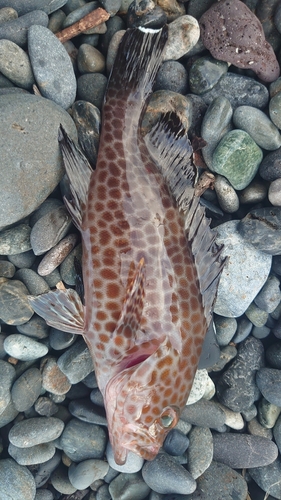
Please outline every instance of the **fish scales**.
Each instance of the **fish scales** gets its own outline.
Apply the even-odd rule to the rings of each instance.
[[[203,342],[210,321],[219,278],[223,265],[207,220],[194,192],[196,172],[189,159],[192,149],[178,117],[173,113],[164,115],[144,139],[140,132],[141,119],[161,61],[167,37],[167,27],[160,30],[133,29],[127,31],[120,45],[108,85],[102,116],[102,128],[96,170],[92,172],[87,162],[65,133],[61,132],[60,142],[73,196],[66,203],[82,236],[83,252],[82,266],[85,295],[83,308],[75,291],[59,290],[30,299],[34,309],[46,319],[47,323],[63,330],[82,334],[92,354],[99,387],[104,397],[110,437],[116,463],[125,463],[129,449],[150,460],[154,458],[171,428],[175,426],[188,397],[199,360]],[[74,177],[80,174],[82,186]],[[75,319],[70,327],[70,315]],[[68,298],[71,302],[66,313]]]

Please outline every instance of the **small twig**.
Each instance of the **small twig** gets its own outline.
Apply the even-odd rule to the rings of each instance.
[[[57,33],[56,34],[57,38],[63,43],[89,29],[97,26],[108,20],[110,16],[105,10],[101,8],[97,8],[72,25]]]

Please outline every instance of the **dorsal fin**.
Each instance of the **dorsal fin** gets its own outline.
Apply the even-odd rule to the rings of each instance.
[[[83,334],[84,324],[84,309],[79,296],[75,290],[71,289],[58,290],[51,291],[38,296],[28,296],[29,302],[36,313],[40,316],[45,319],[46,323],[50,326],[63,331],[76,334]]]
[[[72,199],[70,200],[64,197],[65,204],[73,219],[73,221],[78,229],[82,231],[82,222],[83,214],[85,211],[87,200],[87,196],[91,175],[93,171],[85,156],[83,154],[75,145],[62,126],[60,125],[58,136],[59,143],[63,158],[63,161],[70,184],[70,188]]]
[[[197,170],[191,162],[191,158],[193,150],[185,130],[179,117],[173,110],[162,115],[160,119],[146,135],[144,139],[150,155],[157,166],[165,181],[172,195],[181,209],[185,210],[192,201],[197,174]]]

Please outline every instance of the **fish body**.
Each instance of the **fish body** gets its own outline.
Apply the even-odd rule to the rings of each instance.
[[[110,438],[116,463],[125,463],[129,449],[150,461],[156,456],[169,430],[176,425],[189,394],[198,363],[204,338],[210,321],[219,278],[223,264],[207,219],[194,192],[196,172],[189,159],[192,150],[188,139],[175,112],[165,115],[144,139],[140,133],[141,119],[159,67],[167,38],[167,27],[160,30],[128,29],[120,45],[108,86],[102,116],[102,128],[96,170],[92,171],[86,160],[62,131],[60,141],[73,198],[65,202],[82,236],[83,252],[82,268],[85,296],[85,308],[74,290],[59,290],[30,299],[35,311],[46,319],[47,323],[63,330],[82,334],[91,352],[99,387],[104,397]]]

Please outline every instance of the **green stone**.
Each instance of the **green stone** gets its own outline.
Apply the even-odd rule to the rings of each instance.
[[[257,145],[248,133],[239,129],[228,132],[219,143],[213,154],[212,170],[217,173],[227,178],[234,188],[238,190],[241,190],[248,186],[255,176],[263,157],[262,149]]]

